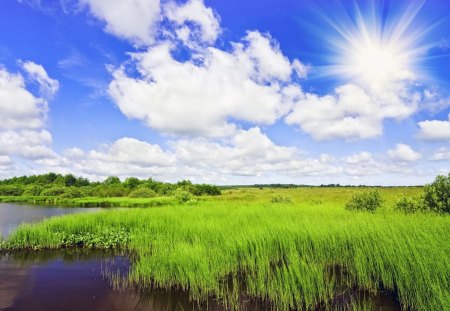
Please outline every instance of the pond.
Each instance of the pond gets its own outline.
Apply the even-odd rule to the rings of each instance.
[[[224,306],[213,299],[201,304],[190,302],[188,293],[176,289],[170,290],[142,290],[132,289],[122,290],[114,289],[106,276],[109,271],[125,276],[130,266],[129,258],[116,252],[102,252],[79,249],[65,249],[67,250],[34,252],[26,251],[0,255],[0,311],[61,311],[90,310],[95,311],[162,310],[166,311],[177,310],[225,310]],[[3,237],[7,237],[17,226],[24,222],[36,222],[52,216],[84,212],[95,212],[100,209],[86,208],[70,208],[6,204],[0,204],[0,231]],[[392,294],[380,293],[374,297],[370,296],[370,303],[377,310],[395,311],[401,310],[398,302]],[[239,300],[240,310],[271,310],[270,304],[243,296]],[[339,305],[349,305],[348,297],[339,297]],[[368,297],[359,293],[356,299],[365,301]]]

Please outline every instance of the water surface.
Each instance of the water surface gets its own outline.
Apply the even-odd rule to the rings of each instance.
[[[100,210],[97,208],[70,208],[46,206],[30,205],[22,205],[16,204],[0,203],[0,236],[6,237],[22,223],[26,223],[37,222],[49,217],[54,216],[84,212],[94,212]]]

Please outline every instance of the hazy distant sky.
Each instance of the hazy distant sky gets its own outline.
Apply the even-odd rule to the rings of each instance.
[[[323,183],[405,185],[429,183],[437,174],[448,173],[450,168],[450,3],[446,1],[387,1],[217,0],[213,1],[105,0],[1,0],[0,5],[0,178],[25,174],[36,174],[50,171],[80,175],[100,180],[109,175],[147,177],[171,181],[183,179],[222,184],[283,183],[318,184]]]

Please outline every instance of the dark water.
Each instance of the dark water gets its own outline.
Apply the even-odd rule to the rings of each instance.
[[[106,276],[109,272],[117,273],[122,276],[126,275],[130,266],[128,258],[122,254],[107,252],[97,252],[80,249],[69,250],[30,252],[17,252],[6,254],[0,254],[0,311],[68,311],[89,310],[96,311],[161,310],[165,311],[182,310],[226,310],[223,304],[213,299],[207,301],[200,304],[190,301],[188,293],[176,289],[170,290],[115,290]],[[42,207],[6,204],[0,204],[0,231],[4,237],[11,233],[20,223],[37,221],[53,216],[81,212],[92,212],[98,209]],[[350,310],[349,306],[356,302],[367,302],[373,307],[368,310],[401,311],[399,304],[394,295],[386,293],[380,293],[375,296],[368,296],[363,293],[354,292],[350,295],[344,295],[337,298],[336,304]],[[242,296],[239,302],[240,310],[262,311],[272,309],[270,304]]]

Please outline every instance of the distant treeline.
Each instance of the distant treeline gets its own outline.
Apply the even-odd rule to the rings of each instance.
[[[184,180],[176,183],[171,183],[156,181],[151,178],[145,179],[130,177],[122,181],[118,177],[112,176],[107,178],[101,182],[95,182],[83,177],[77,177],[71,174],[64,175],[53,173],[47,173],[49,174],[15,177],[8,179],[0,180],[0,196],[54,196],[70,198],[87,197],[139,197],[144,198],[160,196],[169,196],[181,191],[187,192],[195,196],[210,195],[220,195],[221,191],[218,186],[206,184],[194,184],[188,180]]]

